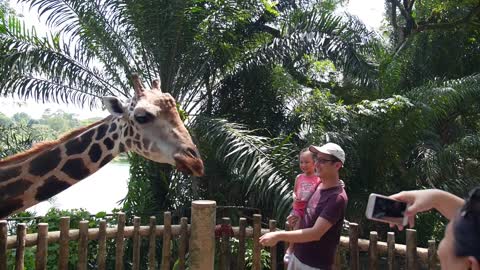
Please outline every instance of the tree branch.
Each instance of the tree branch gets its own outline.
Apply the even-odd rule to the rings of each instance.
[[[413,8],[415,1],[416,0],[412,0],[408,5],[406,8],[409,12],[411,12]]]
[[[475,25],[479,25],[479,23],[475,21],[476,16],[480,16],[480,4],[471,10],[468,15],[461,19],[452,22],[440,23],[428,23],[428,21],[424,21],[417,23],[415,21],[408,11],[402,6],[398,0],[390,0],[392,3],[398,6],[401,12],[402,16],[404,16],[407,21],[407,24],[404,28],[404,36],[402,40],[398,45],[395,50],[395,57],[404,48],[406,43],[411,36],[425,31],[434,30],[447,30],[454,29],[462,25],[470,24]],[[414,0],[408,4],[413,6]]]
[[[404,15],[405,19],[411,18],[411,14],[409,14],[409,13],[401,3],[397,0],[391,0],[392,4],[393,4],[398,7],[403,17]]]
[[[475,16],[480,15],[480,5],[478,5],[465,17],[456,21],[448,23],[435,23],[435,24],[424,22],[419,22],[417,28],[413,32],[417,33],[425,31],[430,30],[444,29],[442,30],[452,29],[465,24],[473,23]]]

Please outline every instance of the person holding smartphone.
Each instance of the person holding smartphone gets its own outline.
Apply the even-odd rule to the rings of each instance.
[[[314,154],[314,158],[316,171],[321,181],[308,201],[303,217],[299,221],[297,217],[292,215],[287,218],[290,223],[299,222],[299,230],[270,232],[260,237],[260,244],[267,246],[274,246],[280,241],[286,241],[291,243],[295,243],[291,257],[288,266],[288,270],[315,270],[313,269],[329,270],[333,268],[335,255],[340,238],[340,234],[342,229],[348,199],[347,195],[339,178],[339,170],[342,168],[345,161],[345,153],[339,145],[332,143],[328,143],[320,147],[318,146],[310,146],[309,149]]]
[[[435,189],[424,190],[406,191],[390,196],[390,198],[400,201],[405,202],[409,205],[406,212],[410,227],[414,227],[414,218],[417,213],[428,211],[435,208],[438,211],[450,221],[445,230],[445,234],[439,245],[437,253],[440,261],[441,269],[468,270],[466,269],[480,270],[480,187],[475,187],[469,194],[466,201],[450,193]],[[391,224],[392,227],[396,225],[401,231],[404,226],[396,224]]]

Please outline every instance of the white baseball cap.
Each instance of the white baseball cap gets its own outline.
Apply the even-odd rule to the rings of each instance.
[[[327,143],[321,146],[317,146],[311,145],[309,148],[310,151],[314,153],[318,153],[318,152],[326,154],[331,155],[337,158],[343,163],[345,162],[345,153],[343,149],[338,145],[334,143]]]

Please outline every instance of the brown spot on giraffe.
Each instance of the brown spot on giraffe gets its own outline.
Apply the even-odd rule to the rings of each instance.
[[[32,160],[30,164],[29,173],[35,176],[43,176],[57,167],[62,158],[61,156],[61,152],[59,148],[53,148],[55,149],[48,150],[42,153],[37,157]]]
[[[66,189],[72,185],[68,183],[60,180],[55,176],[52,176],[48,178],[47,179],[43,185],[38,188],[36,193],[35,198],[38,201],[43,201]]]
[[[77,158],[68,160],[67,161],[61,169],[61,171],[68,175],[71,179],[73,179],[77,181],[81,180],[85,178],[89,175],[91,174],[89,169],[81,158]]]
[[[83,134],[77,139],[76,139],[69,141],[65,144],[66,152],[67,155],[81,154],[82,153],[91,145],[93,137],[95,130],[91,130]]]
[[[113,140],[107,137],[107,139],[106,137],[103,141],[104,146],[105,145],[108,150],[112,150],[115,145]]]
[[[101,158],[102,154],[102,150],[99,144],[98,143],[94,143],[90,148],[88,155],[89,155],[91,162],[95,163]]]
[[[21,171],[21,167],[19,166],[15,166],[17,167],[14,167],[6,169],[0,169],[0,182],[3,182],[14,178],[20,175]]]
[[[5,217],[9,215],[13,212],[18,209],[20,209],[24,206],[22,198],[12,198],[14,199],[9,199],[4,201],[3,200],[1,205],[0,203],[0,217]]]
[[[109,154],[109,155],[106,156],[101,162],[99,167],[103,167],[105,165],[113,159],[113,156]]]
[[[116,123],[112,123],[110,126],[110,128],[108,132],[111,133],[115,132],[117,128],[117,124]]]
[[[0,189],[0,201],[4,200],[5,198],[12,197],[16,197],[22,194],[24,190],[25,190],[30,187],[33,183],[27,180],[23,179],[19,179],[19,180],[7,184]]]
[[[108,125],[106,124],[102,124],[97,130],[97,134],[95,138],[95,140],[100,140],[105,137],[108,127]]]

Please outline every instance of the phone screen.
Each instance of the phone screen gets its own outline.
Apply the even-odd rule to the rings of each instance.
[[[407,207],[406,203],[390,199],[380,197],[376,197],[374,206],[372,214],[372,218],[374,218],[383,220],[394,223],[401,224],[403,223],[404,213]]]

